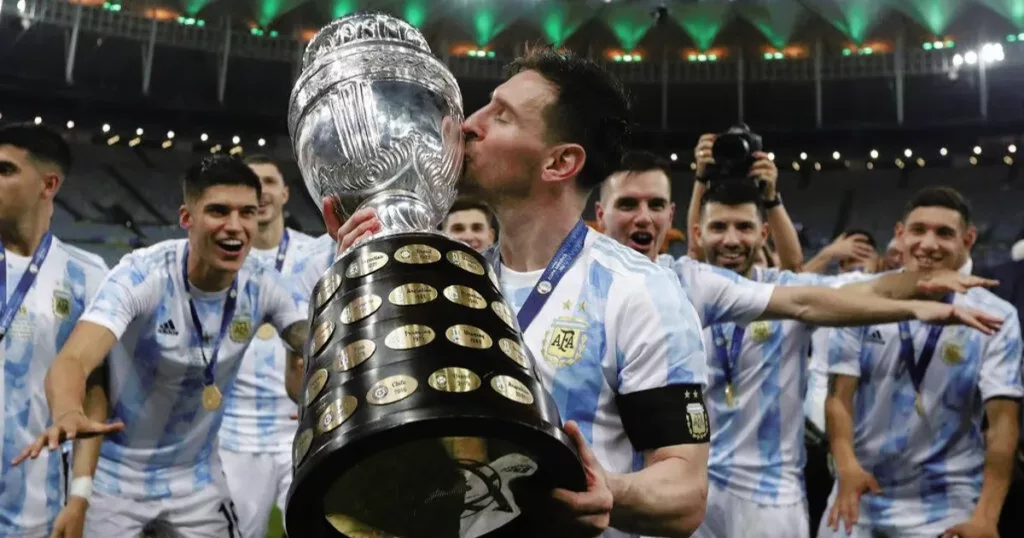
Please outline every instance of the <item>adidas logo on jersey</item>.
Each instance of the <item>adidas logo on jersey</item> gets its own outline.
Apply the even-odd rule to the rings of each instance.
[[[179,334],[172,320],[167,320],[159,326],[158,331],[159,334],[175,336]]]
[[[879,329],[874,329],[866,335],[865,340],[866,342],[871,343],[884,345],[885,341]]]

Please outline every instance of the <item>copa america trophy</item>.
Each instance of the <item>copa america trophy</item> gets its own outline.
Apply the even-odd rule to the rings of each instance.
[[[328,24],[310,42],[289,105],[289,128],[299,168],[314,201],[332,197],[342,222],[360,208],[373,207],[382,223],[381,233],[348,249],[321,278],[310,301],[311,332],[304,351],[306,368],[293,456],[295,471],[286,511],[286,531],[292,537],[471,538],[482,536],[538,536],[537,523],[544,515],[536,498],[548,496],[552,487],[584,490],[585,478],[575,445],[561,430],[558,409],[537,379],[513,312],[502,297],[494,271],[480,254],[436,231],[453,202],[463,165],[462,102],[456,79],[432,53],[422,34],[406,22],[381,13],[356,13]]]

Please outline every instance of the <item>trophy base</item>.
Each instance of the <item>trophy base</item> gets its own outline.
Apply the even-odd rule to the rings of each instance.
[[[587,484],[573,441],[563,432],[547,423],[528,424],[515,420],[503,421],[492,416],[466,417],[464,409],[412,409],[384,417],[361,437],[350,436],[324,445],[296,472],[287,505],[286,526],[289,536],[367,538],[497,538],[507,536],[542,536],[550,490],[558,487],[582,492]]]

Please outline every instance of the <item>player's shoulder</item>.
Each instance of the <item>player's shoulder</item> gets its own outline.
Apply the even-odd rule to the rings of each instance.
[[[85,270],[95,273],[105,274],[109,269],[108,265],[102,257],[96,254],[62,241],[54,236],[53,245],[53,249],[64,253],[68,258],[81,264]]]
[[[287,232],[288,230],[289,239],[293,245],[297,247],[308,243],[317,240],[317,237],[312,236],[298,230],[297,230],[288,227]]]
[[[187,239],[170,239],[134,250],[122,257],[120,265],[129,265],[139,270],[146,272],[171,264],[178,260],[179,254],[187,243]]]
[[[990,314],[999,316],[1004,319],[1008,319],[1016,317],[1018,313],[1016,309],[1012,304],[998,296],[990,290],[982,287],[975,287],[968,290],[967,293],[958,295],[961,299],[956,302],[964,305]]]
[[[613,276],[611,286],[645,290],[658,290],[665,286],[673,286],[678,287],[678,280],[672,270],[654,262],[645,256],[600,233],[592,231],[589,248],[589,258],[590,264],[599,266]]]
[[[333,261],[333,257],[336,250],[336,244],[334,240],[330,235],[326,233],[317,237],[311,237],[306,241],[297,246],[295,253],[295,266],[294,271],[298,272],[310,265],[317,265],[319,270],[325,270]]]

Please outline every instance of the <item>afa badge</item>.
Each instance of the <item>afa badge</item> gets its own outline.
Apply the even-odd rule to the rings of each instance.
[[[686,407],[686,414],[687,426],[690,434],[693,439],[699,441],[703,440],[708,437],[709,431],[707,415],[704,405],[700,403],[689,403]]]
[[[241,344],[247,342],[251,335],[252,331],[252,322],[247,318],[236,318],[230,326],[229,335],[232,341]]]
[[[71,307],[71,296],[67,291],[56,290],[53,295],[52,300],[52,309],[55,316],[61,318],[65,318],[70,315]]]
[[[946,342],[943,346],[941,353],[941,357],[947,364],[954,365],[961,363],[964,359],[964,355],[962,345],[958,342]]]
[[[764,342],[768,340],[772,333],[772,327],[770,322],[764,321],[759,321],[751,324],[750,326],[752,338],[755,342]]]
[[[555,319],[545,334],[542,346],[542,355],[551,366],[558,367],[571,366],[581,359],[586,342],[586,332],[588,325],[583,319],[572,317],[560,317]]]

